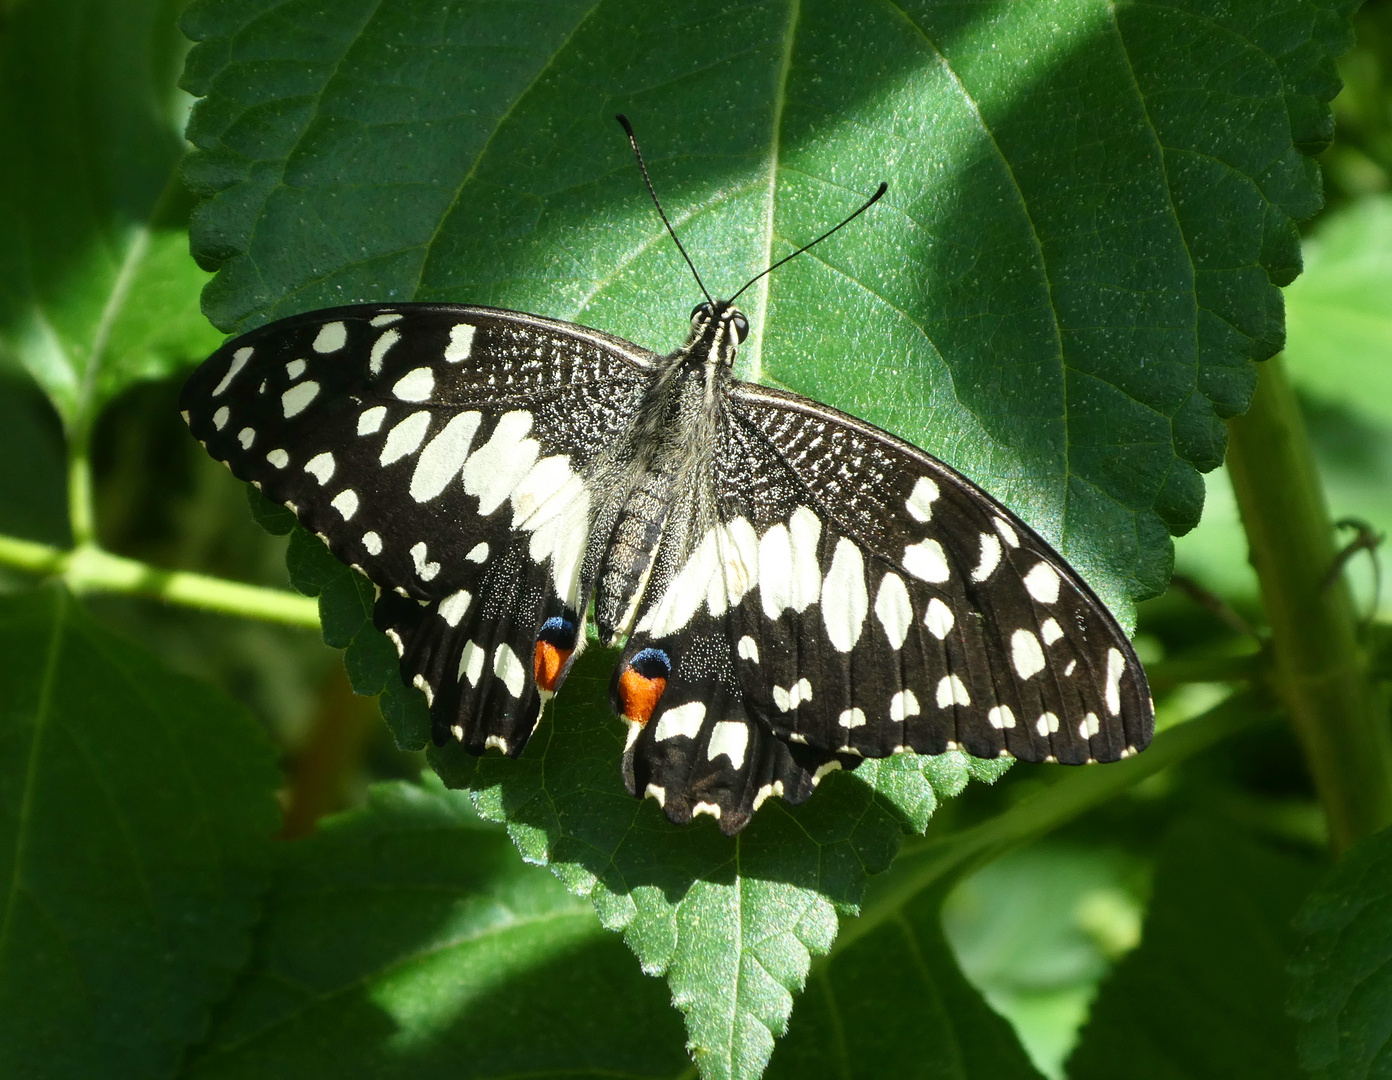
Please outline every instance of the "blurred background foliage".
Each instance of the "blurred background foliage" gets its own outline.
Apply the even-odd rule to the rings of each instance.
[[[1314,865],[1323,859],[1323,821],[1296,740],[1286,728],[1268,725],[1246,733],[1155,777],[1046,839],[991,863],[957,885],[943,908],[945,933],[966,976],[1015,1027],[1036,1065],[1049,1077],[1060,1077],[1099,983],[1138,943],[1160,845],[1170,823],[1187,813],[1230,821],[1272,842],[1287,857]],[[1346,86],[1335,103],[1336,141],[1322,156],[1327,207],[1305,225],[1305,272],[1286,291],[1289,335],[1286,358],[1299,391],[1334,518],[1358,519],[1377,532],[1392,532],[1392,12],[1392,0],[1373,0],[1354,18],[1358,44],[1339,63]],[[283,754],[285,835],[307,835],[321,815],[361,804],[371,782],[420,775],[424,758],[396,750],[372,700],[352,696],[338,655],[317,634],[111,595],[89,601],[97,618],[157,653],[174,669],[212,681],[253,709]],[[128,389],[103,412],[94,434],[94,479],[101,543],[110,550],[163,567],[184,568],[270,586],[285,587],[284,538],[263,533],[248,513],[245,490],[189,438],[175,407],[179,376]],[[1263,626],[1258,589],[1225,470],[1208,474],[1206,511],[1199,526],[1176,543],[1176,586],[1141,607],[1139,648],[1148,664],[1254,651],[1256,643],[1244,626]],[[0,371],[0,532],[56,545],[68,544],[61,423],[48,400],[26,377]],[[975,785],[933,819],[934,834],[984,819],[1030,795],[1042,782],[1035,771],[1016,770],[993,788]],[[1160,678],[1157,699],[1162,726],[1208,709],[1228,691],[1220,684],[1190,683],[1172,690]],[[1378,591],[1373,557],[1361,552],[1349,566],[1361,611],[1392,615],[1392,587]]]

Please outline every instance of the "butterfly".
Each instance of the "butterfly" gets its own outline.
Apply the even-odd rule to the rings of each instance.
[[[1147,746],[1155,721],[1143,668],[1114,618],[1075,571],[1016,515],[954,469],[900,438],[823,403],[734,378],[733,364],[750,325],[735,303],[708,298],[692,311],[686,342],[665,356],[599,330],[516,311],[442,303],[366,304],[295,314],[228,341],[189,377],[179,404],[194,436],[237,476],[291,509],[334,553],[377,585],[374,621],[397,646],[403,679],[426,695],[436,744],[457,740],[470,752],[520,755],[587,641],[587,622],[600,642],[622,649],[609,686],[612,706],[628,727],[621,772],[630,793],[655,799],[675,824],[710,814],[732,836],[770,796],[800,804],[828,772],[906,751],[1077,763],[1115,761]]]

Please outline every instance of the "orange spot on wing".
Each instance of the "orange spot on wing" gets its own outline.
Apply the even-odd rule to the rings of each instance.
[[[562,670],[572,651],[568,649],[561,649],[549,642],[540,640],[536,643],[534,655],[534,675],[537,685],[542,689],[549,692],[554,692]]]
[[[647,678],[631,668],[626,668],[621,674],[619,680],[619,688],[625,719],[645,725],[650,719],[660,698],[665,690],[667,679],[660,677]]]

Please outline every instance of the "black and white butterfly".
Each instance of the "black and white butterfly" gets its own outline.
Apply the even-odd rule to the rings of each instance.
[[[704,302],[693,311],[686,344],[665,356],[580,325],[488,307],[417,303],[359,305],[286,317],[227,342],[189,378],[180,403],[193,434],[235,474],[289,507],[330,549],[380,587],[374,619],[399,648],[403,678],[426,693],[437,744],[456,738],[472,753],[520,754],[584,644],[589,619],[603,643],[624,645],[610,688],[614,709],[629,725],[622,772],[630,793],[654,797],[677,824],[705,812],[733,835],[771,794],[799,804],[827,771],[908,750],[1071,763],[1119,760],[1149,743],[1154,723],[1144,672],[1122,630],[1080,577],[1018,517],[953,469],[901,439],[811,399],[734,379],[731,367],[749,324],[732,302]]]

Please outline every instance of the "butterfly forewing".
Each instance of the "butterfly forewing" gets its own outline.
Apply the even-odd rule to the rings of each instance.
[[[402,652],[403,675],[430,697],[437,740],[453,733],[476,751],[491,745],[519,753],[536,717],[539,696],[532,669],[538,632],[548,619],[561,619],[573,644],[586,597],[581,575],[591,528],[586,468],[623,426],[645,384],[650,353],[581,327],[485,308],[412,304],[362,306],[311,313],[272,324],[229,342],[191,377],[180,399],[192,431],[235,474],[286,505],[342,559],[360,569],[382,589],[375,618]]]

